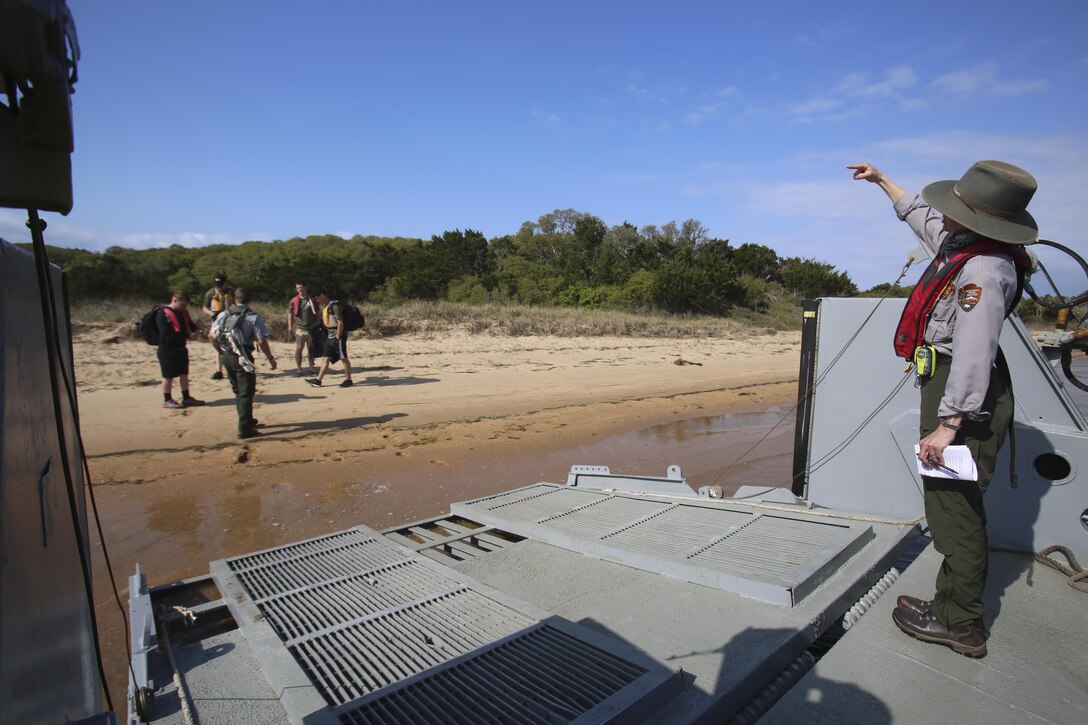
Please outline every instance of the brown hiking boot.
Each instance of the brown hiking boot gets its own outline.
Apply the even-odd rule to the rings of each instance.
[[[915,615],[904,609],[897,608],[893,612],[893,621],[905,633],[917,639],[950,647],[954,652],[978,659],[987,655],[985,636],[983,630],[979,623],[972,623],[950,627],[946,627],[938,621],[932,611],[928,610],[920,615]]]
[[[907,595],[900,595],[897,599],[897,608],[904,610],[914,616],[920,616],[932,608],[932,600],[923,600]]]

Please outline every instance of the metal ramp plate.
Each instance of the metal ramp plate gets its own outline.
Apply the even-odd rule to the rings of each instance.
[[[875,537],[871,526],[862,522],[767,510],[730,501],[662,499],[649,495],[627,495],[617,492],[593,491],[543,483],[494,496],[451,505],[451,513],[546,543],[659,574],[667,575],[779,605],[794,606]]]
[[[213,575],[272,686],[281,693],[284,706],[293,722],[322,723],[477,721],[507,718],[512,712],[518,722],[566,722],[585,717],[594,720],[651,711],[680,688],[680,677],[622,642],[541,612],[399,545],[363,526],[331,535],[211,564]]]

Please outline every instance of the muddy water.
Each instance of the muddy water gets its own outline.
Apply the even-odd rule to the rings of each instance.
[[[793,415],[788,408],[771,408],[675,420],[599,439],[591,433],[583,446],[544,448],[505,460],[483,460],[469,453],[440,467],[415,465],[391,470],[322,465],[318,479],[307,469],[282,468],[282,478],[269,480],[269,471],[255,471],[249,479],[218,480],[186,479],[135,485],[96,486],[95,495],[121,597],[127,599],[127,580],[138,562],[152,586],[206,573],[209,561],[276,546],[362,524],[382,529],[445,513],[453,501],[470,499],[541,481],[564,482],[572,464],[607,465],[613,472],[643,475],[664,475],[668,464],[679,464],[691,487],[718,484],[728,493],[745,484],[763,486],[788,485],[792,461]],[[93,535],[98,616],[104,656],[116,708],[122,708],[127,684],[125,628],[112,594],[97,537]]]
[[[771,407],[763,410],[681,419],[614,436],[576,448],[557,451],[546,456],[547,469],[554,476],[543,480],[563,482],[571,464],[608,465],[614,473],[664,476],[668,464],[679,464],[689,484],[696,489],[705,485],[721,485],[727,493],[742,485],[770,486],[788,485],[791,475],[794,416],[791,408]]]

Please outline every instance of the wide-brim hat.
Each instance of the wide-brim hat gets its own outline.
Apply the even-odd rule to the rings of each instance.
[[[934,182],[923,189],[923,197],[930,205],[968,229],[992,240],[1019,245],[1031,244],[1038,239],[1038,226],[1026,209],[1037,188],[1037,182],[1030,173],[1014,165],[999,161],[987,160],[975,163],[958,181],[952,180]]]

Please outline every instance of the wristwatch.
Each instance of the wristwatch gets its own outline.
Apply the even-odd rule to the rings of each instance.
[[[962,427],[962,423],[958,425],[951,423],[948,419],[944,418],[940,418],[939,421],[940,425],[953,431],[959,431]]]

